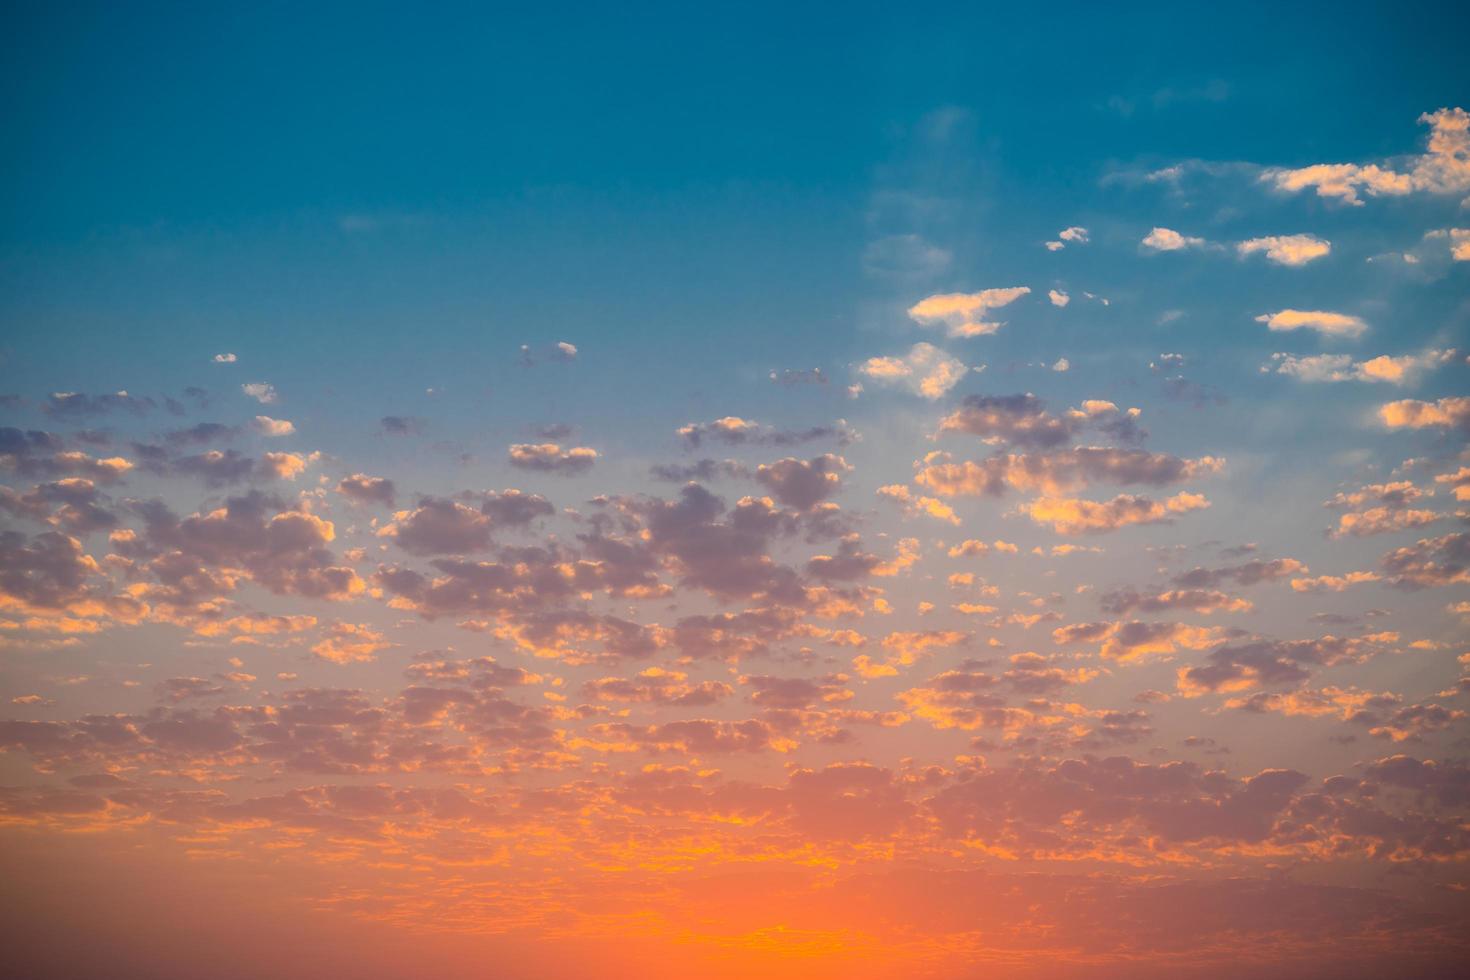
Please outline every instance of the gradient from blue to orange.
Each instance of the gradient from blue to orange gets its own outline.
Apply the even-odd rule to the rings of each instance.
[[[7,11],[0,53],[0,695],[0,831],[8,946],[28,976],[367,976],[1071,976],[1378,975],[1387,963],[1450,976],[1468,961],[1470,501],[1470,85],[1457,4],[1303,10],[1058,9],[648,5],[635,10],[139,5]]]

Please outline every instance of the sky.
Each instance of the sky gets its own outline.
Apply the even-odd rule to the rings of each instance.
[[[1470,17],[1455,3],[1287,7],[888,5],[498,6],[68,4],[6,10],[0,44],[0,926],[10,962],[29,977],[777,977],[1459,977],[1470,965]]]

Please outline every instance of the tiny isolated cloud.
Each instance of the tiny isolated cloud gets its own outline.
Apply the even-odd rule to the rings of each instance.
[[[1088,229],[1080,226],[1071,226],[1059,232],[1056,240],[1046,241],[1045,246],[1050,251],[1062,251],[1068,244],[1083,245],[1090,241]]]
[[[1203,238],[1184,235],[1177,231],[1162,227],[1154,227],[1149,234],[1142,239],[1141,245],[1148,250],[1157,252],[1170,251],[1177,251],[1205,246],[1206,242]]]
[[[238,359],[236,354],[232,352],[219,353],[213,356],[213,362],[219,364],[231,364],[236,363]]]
[[[1050,370],[1060,373],[1069,371],[1071,365],[1069,361],[1066,357],[1061,357],[1050,366]]]
[[[908,314],[913,321],[927,327],[945,326],[949,337],[972,337],[993,334],[1003,326],[1002,322],[987,320],[990,311],[1010,304],[1031,292],[1028,286],[986,289],[975,293],[948,293],[929,296],[909,309]]]
[[[1312,330],[1329,337],[1357,338],[1368,329],[1368,323],[1356,316],[1327,311],[1304,311],[1292,309],[1286,309],[1257,316],[1255,320],[1266,325],[1272,332],[1286,332],[1301,329]]]
[[[259,415],[254,418],[252,425],[257,431],[268,437],[282,437],[294,434],[296,429],[293,423],[287,420],[276,419],[263,415]]]
[[[254,399],[263,404],[270,404],[278,401],[278,394],[272,384],[263,382],[252,382],[241,384],[241,391],[249,397]]]
[[[901,357],[874,357],[862,363],[857,369],[862,375],[878,384],[899,388],[932,401],[940,398],[957,384],[970,369],[960,360],[930,344],[922,342],[913,346],[907,354]]]
[[[1265,236],[1239,242],[1235,247],[1241,258],[1263,252],[1267,259],[1277,264],[1290,267],[1300,267],[1314,260],[1327,256],[1331,250],[1331,243],[1310,234],[1296,234],[1285,236]]]
[[[1066,307],[1070,301],[1070,297],[1068,293],[1061,290],[1053,289],[1048,291],[1048,297],[1053,306],[1060,307]]]

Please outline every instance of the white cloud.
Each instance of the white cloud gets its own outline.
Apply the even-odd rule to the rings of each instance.
[[[1079,226],[1071,226],[1058,233],[1058,240],[1047,241],[1045,245],[1049,251],[1059,251],[1065,248],[1068,242],[1079,245],[1089,243],[1089,233],[1086,228]]]
[[[1064,291],[1052,289],[1048,292],[1048,296],[1051,303],[1057,307],[1066,307],[1070,301],[1069,295]]]
[[[278,398],[277,393],[272,384],[260,382],[242,384],[241,389],[245,395],[255,399],[264,405],[276,402]]]
[[[237,360],[237,355],[231,352],[215,354],[212,362],[222,364],[235,363]]]
[[[1355,338],[1367,330],[1368,324],[1359,317],[1327,311],[1300,311],[1292,309],[1286,309],[1273,313],[1260,315],[1254,319],[1258,322],[1265,323],[1270,331],[1277,332],[1310,329],[1327,336]]]
[[[958,383],[969,370],[960,360],[930,344],[921,342],[913,346],[907,355],[900,357],[873,357],[859,366],[859,372],[876,383],[901,388],[921,397],[933,400],[941,397]]]
[[[1154,251],[1174,251],[1203,246],[1207,242],[1202,238],[1187,236],[1171,229],[1160,227],[1154,227],[1141,243],[1144,247]]]
[[[1264,251],[1268,260],[1284,266],[1297,267],[1330,254],[1331,243],[1306,233],[1286,236],[1268,236],[1255,238],[1237,243],[1236,248],[1241,257]]]
[[[1057,372],[1067,372],[1070,368],[1070,363],[1067,358],[1062,357],[1052,364],[1050,370]]]
[[[961,293],[939,294],[927,297],[908,310],[909,317],[923,326],[945,325],[950,337],[969,337],[992,334],[999,330],[1003,323],[987,321],[986,317],[991,310],[1001,308],[1030,293],[1030,288],[1025,286],[989,289],[969,294]]]

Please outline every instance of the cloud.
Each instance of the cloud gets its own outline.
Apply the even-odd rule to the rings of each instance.
[[[1460,108],[1442,108],[1434,112],[1422,114],[1417,121],[1430,127],[1426,152],[1403,161],[1404,169],[1397,170],[1394,163],[1361,165],[1348,163],[1312,165],[1300,168],[1267,168],[1259,178],[1282,192],[1294,193],[1311,188],[1320,196],[1354,206],[1363,205],[1360,193],[1373,197],[1406,195],[1411,193],[1452,194],[1470,190],[1470,115]]]
[[[1209,503],[1201,494],[1179,493],[1160,502],[1142,496],[1123,494],[1103,502],[1046,496],[1038,498],[1022,508],[1022,512],[1038,525],[1050,525],[1057,534],[1069,535],[1107,533],[1129,525],[1171,523],[1177,515],[1209,507]]]
[[[1396,549],[1382,556],[1380,564],[1386,578],[1395,585],[1410,589],[1440,586],[1470,582],[1470,533],[1456,532],[1436,538],[1421,539],[1414,544]]]
[[[590,469],[598,457],[596,450],[586,447],[570,447],[564,450],[556,443],[514,444],[509,447],[508,456],[510,465],[521,469],[565,475],[576,475],[584,473]]]
[[[1096,484],[1166,486],[1221,472],[1225,461],[1211,456],[1190,461],[1173,455],[1138,450],[1101,447],[1081,447],[1022,454],[997,454],[979,462],[965,461],[956,464],[949,453],[932,452],[916,465],[915,482],[943,496],[1002,496],[1009,490],[1057,495]]]
[[[1236,248],[1239,255],[1243,257],[1263,251],[1269,260],[1277,264],[1290,267],[1299,267],[1319,258],[1327,256],[1331,250],[1331,243],[1309,234],[1296,234],[1287,236],[1270,236],[1254,238],[1237,243]]]
[[[1293,331],[1299,329],[1309,329],[1330,337],[1356,338],[1368,329],[1368,324],[1356,316],[1324,311],[1300,311],[1292,309],[1285,309],[1280,311],[1255,317],[1256,322],[1265,323],[1270,331],[1277,332]]]
[[[1048,298],[1052,305],[1059,308],[1066,307],[1070,301],[1070,296],[1064,291],[1054,289],[1048,290]]]
[[[240,385],[242,392],[247,396],[263,404],[271,404],[278,401],[278,393],[272,384],[264,382],[251,382]]]
[[[229,352],[215,354],[212,359],[214,363],[223,364],[229,364],[236,363],[238,359],[235,353]]]
[[[832,425],[789,430],[776,428],[753,421],[734,416],[727,416],[708,423],[689,423],[676,430],[676,434],[688,447],[697,448],[710,441],[736,446],[746,445],[785,447],[813,441],[830,439],[841,445],[846,445],[858,437],[845,420],[839,419]]]
[[[911,515],[923,515],[948,522],[956,526],[960,525],[960,519],[950,506],[941,501],[931,497],[912,494],[904,484],[893,484],[878,488],[877,493],[880,497],[896,501],[903,505],[905,512]]]
[[[336,491],[357,503],[366,504],[373,503],[392,507],[395,500],[395,487],[392,480],[359,473],[342,479],[337,485]]]
[[[1087,244],[1090,240],[1088,230],[1080,226],[1071,226],[1059,232],[1056,240],[1046,241],[1045,246],[1050,251],[1059,251],[1064,249],[1068,243],[1079,245]]]
[[[786,369],[779,372],[773,370],[769,374],[770,382],[785,387],[793,387],[801,385],[826,385],[829,379],[822,369],[818,367],[804,370]]]
[[[1449,244],[1452,261],[1470,261],[1470,229],[1453,228],[1429,231],[1425,236],[1425,240],[1446,240]]]
[[[957,384],[970,369],[958,359],[927,343],[922,342],[914,345],[904,357],[874,357],[862,363],[858,369],[861,374],[878,384],[901,388],[915,395],[931,400],[938,400]]]
[[[1041,448],[1055,447],[1069,442],[1086,429],[1092,428],[1125,442],[1137,442],[1143,435],[1135,423],[1141,412],[1135,408],[1122,411],[1113,403],[1101,400],[1085,400],[1081,407],[1054,414],[1047,410],[1043,401],[1030,393],[1005,396],[967,396],[957,410],[940,420],[939,433],[960,432],[977,436],[986,444]]]
[[[1297,559],[1283,558],[1269,560],[1255,559],[1236,565],[1217,568],[1196,567],[1173,577],[1173,584],[1188,588],[1214,587],[1227,583],[1244,586],[1283,579],[1292,575],[1307,573],[1308,567]]]
[[[842,475],[851,471],[852,467],[840,456],[829,453],[805,461],[789,457],[770,464],[762,464],[756,470],[755,479],[769,490],[779,503],[805,511],[834,494],[840,489]]]
[[[1302,357],[1280,352],[1272,354],[1271,362],[1262,366],[1261,370],[1291,376],[1305,382],[1340,382],[1352,380],[1367,382],[1383,382],[1401,385],[1413,383],[1424,372],[1451,362],[1458,356],[1455,350],[1431,350],[1419,355],[1390,356],[1383,355],[1364,361],[1354,361],[1350,355],[1327,354]]]
[[[1390,402],[1380,407],[1379,416],[1387,428],[1453,428],[1470,433],[1470,396],[1449,396],[1430,402],[1409,399]]]
[[[1142,239],[1141,244],[1146,249],[1157,252],[1168,251],[1176,251],[1201,247],[1207,244],[1203,238],[1187,236],[1171,229],[1160,227],[1154,227],[1149,234]]]
[[[269,437],[282,437],[294,434],[297,430],[292,422],[285,420],[279,420],[263,415],[254,416],[253,424],[256,430],[263,435]]]
[[[990,311],[1004,307],[1032,292],[1028,286],[987,289],[976,293],[960,293],[938,294],[928,297],[908,309],[908,316],[922,326],[945,326],[949,337],[964,338],[994,334],[1005,324],[987,320]]]
[[[60,418],[69,418],[104,415],[113,412],[124,412],[134,415],[142,415],[152,411],[157,406],[153,398],[134,396],[125,391],[121,390],[113,393],[95,395],[73,392],[57,392],[50,394],[42,406],[42,410],[48,415]]]
[[[480,507],[474,508],[459,500],[430,497],[421,498],[416,508],[395,513],[392,520],[377,532],[379,537],[393,540],[403,550],[416,555],[463,554],[484,550],[490,546],[492,532],[505,528],[524,526],[539,518],[552,515],[556,509],[543,497],[515,489],[479,494]],[[379,483],[363,477],[370,499],[381,499],[384,493]],[[462,495],[472,502],[477,495]],[[386,493],[391,497],[392,487],[389,483]]]

